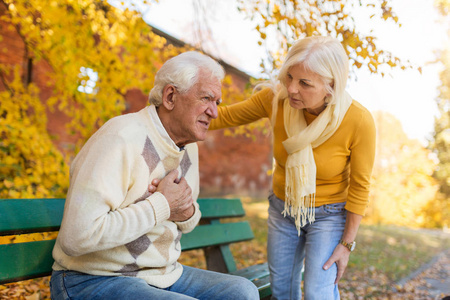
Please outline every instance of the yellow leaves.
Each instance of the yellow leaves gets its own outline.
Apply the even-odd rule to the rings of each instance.
[[[13,187],[13,182],[6,180],[4,180],[3,183],[4,186],[9,189]]]
[[[60,110],[70,118],[68,130],[80,136],[78,144],[82,144],[94,131],[108,119],[122,113],[125,108],[125,95],[130,89],[137,88],[147,93],[153,85],[154,74],[166,59],[179,53],[180,49],[171,45],[167,46],[165,39],[154,34],[138,13],[128,10],[124,11],[110,6],[105,1],[83,0],[50,1],[46,6],[39,0],[4,0],[9,9],[0,19],[22,36],[30,58],[36,63],[41,57],[52,71],[44,75],[52,94],[46,99],[40,99],[40,91],[34,84],[24,85],[21,75],[27,72],[22,66],[0,65],[1,74],[6,76],[5,86],[6,90],[0,92],[0,198],[39,197],[65,196],[68,185],[68,166],[62,154],[53,144],[47,132],[47,110],[51,111]],[[95,82],[95,93],[89,94],[78,91],[79,86],[90,86],[91,76],[79,76],[81,67],[89,68],[95,71],[99,78]]]
[[[267,47],[273,61],[263,62],[262,69],[270,73],[280,65],[280,60],[274,54],[278,51],[284,52],[279,57],[284,58],[289,47],[293,41],[306,36],[319,35],[330,35],[341,39],[346,51],[355,60],[352,60],[356,68],[368,67],[371,72],[377,73],[382,72],[379,65],[385,65],[391,68],[407,68],[412,66],[409,62],[396,61],[394,65],[388,64],[391,54],[378,49],[374,39],[370,36],[365,36],[359,33],[352,15],[358,6],[365,6],[370,14],[370,19],[379,18],[386,21],[392,21],[400,26],[398,17],[393,11],[391,5],[392,1],[380,1],[368,3],[359,1],[337,0],[305,1],[288,0],[275,2],[266,0],[259,1],[239,1],[239,10],[245,13],[252,18],[262,20],[254,27],[260,34],[261,38],[258,42],[259,45]],[[268,43],[266,34],[274,32],[279,45],[275,46]],[[363,45],[364,52],[356,50]]]
[[[387,62],[388,65],[392,67],[398,66],[397,65],[397,64],[391,60]]]
[[[377,140],[378,147],[373,175],[371,202],[372,211],[368,215],[368,220],[407,226],[425,226],[428,219],[423,217],[425,208],[431,205],[437,205],[435,198],[437,187],[431,175],[436,165],[430,158],[430,151],[426,149],[416,140],[410,140],[402,130],[398,120],[386,113],[375,112],[374,116],[377,124],[378,133]],[[392,153],[398,154],[392,157]],[[391,207],[387,211],[386,207]]]
[[[45,110],[39,98],[39,92],[35,85],[24,87],[20,79],[19,72],[16,67],[12,81],[8,83],[8,90],[0,92],[0,134],[2,138],[0,144],[0,198],[47,197],[65,194],[68,183],[68,168],[62,156],[52,143],[46,131],[46,119]]]
[[[274,5],[272,10],[274,15],[280,14],[280,6],[276,4]]]
[[[25,36],[25,42],[34,46],[29,48],[31,56],[43,56],[56,73],[48,75],[54,92],[48,102],[50,110],[55,107],[72,118],[70,131],[81,133],[83,141],[91,135],[99,123],[121,113],[124,108],[124,96],[129,89],[136,88],[146,91],[153,85],[152,66],[159,66],[165,58],[162,53],[173,56],[178,53],[175,47],[165,47],[165,39],[155,35],[136,12],[109,7],[103,10],[102,5],[108,5],[94,0],[53,2],[48,6],[40,6],[38,0],[15,1],[19,7],[18,16],[9,18],[12,23],[18,24]],[[95,96],[81,93],[77,90],[80,82],[78,76],[80,67],[92,68],[98,75],[98,92]],[[34,26],[21,26],[25,23]],[[91,114],[92,110],[99,114]],[[82,78],[86,83],[88,78]],[[39,16],[39,22],[35,16]]]
[[[312,25],[311,23],[307,23],[306,26],[305,32],[307,35],[308,36],[312,36],[316,30],[317,29],[313,26]]]

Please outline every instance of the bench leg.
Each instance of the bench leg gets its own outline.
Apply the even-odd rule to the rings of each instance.
[[[228,273],[236,271],[237,268],[233,257],[228,245],[222,245],[220,246],[216,246],[208,247],[204,249],[207,267],[208,270],[211,270],[224,273]]]

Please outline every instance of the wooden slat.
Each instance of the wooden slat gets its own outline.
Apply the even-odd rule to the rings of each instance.
[[[257,287],[259,292],[260,298],[261,299],[270,299],[270,297],[272,294],[270,283],[270,279],[269,276],[265,276],[265,277],[258,279],[256,279],[252,281]]]
[[[182,236],[181,241],[182,251],[197,249],[203,247],[230,243],[249,240],[255,238],[248,222],[244,222],[202,225],[198,226],[191,232]]]
[[[271,295],[270,283],[269,272],[267,262],[262,264],[254,265],[231,273],[231,274],[241,276],[246,278],[253,282],[258,288],[260,294],[260,298],[262,299]]]
[[[8,235],[35,232],[53,231],[58,230],[62,219],[65,199],[0,199],[0,235]],[[239,199],[203,198],[198,199],[203,218],[213,218],[236,217],[244,216],[245,212]]]
[[[231,272],[232,274],[241,276],[246,278],[250,280],[254,280],[255,279],[264,277],[269,275],[269,271],[267,263],[264,263],[260,264],[254,265],[244,269],[238,270],[234,272]]]
[[[202,214],[202,218],[215,218],[236,217],[240,217],[246,215],[242,205],[240,199],[234,199],[212,198],[199,198],[198,201]]]
[[[46,241],[40,241],[12,244],[0,245],[0,284],[17,281],[49,275],[51,273],[53,261],[52,252],[55,240],[48,240]]]
[[[62,219],[65,199],[58,199],[0,199],[0,235],[9,235],[33,232],[55,231],[59,229]]]

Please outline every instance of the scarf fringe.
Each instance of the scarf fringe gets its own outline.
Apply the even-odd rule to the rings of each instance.
[[[306,165],[300,165],[298,166],[293,166],[286,169],[286,184],[285,205],[282,213],[284,216],[288,215],[294,218],[299,237],[300,236],[301,228],[307,224],[315,222],[315,191],[309,193],[301,188],[307,186],[311,178],[308,178],[307,169]]]

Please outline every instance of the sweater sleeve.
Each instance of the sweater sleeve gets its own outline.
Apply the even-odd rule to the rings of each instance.
[[[199,222],[201,217],[201,214],[198,203],[195,200],[194,205],[194,209],[195,209],[194,213],[192,217],[185,221],[179,222],[174,222],[176,223],[178,228],[180,229],[182,233],[187,233],[192,231],[196,226]]]
[[[369,111],[364,110],[359,121],[351,148],[350,163],[350,184],[348,194],[348,200],[346,206],[347,210],[356,214],[364,215],[368,205],[370,186],[370,181],[375,157],[376,135],[375,123],[372,116]]]
[[[129,188],[133,183],[132,174],[132,167],[136,158],[129,144],[119,136],[106,134],[96,137],[94,141],[90,141],[89,147],[83,148],[74,162],[71,174],[71,184],[66,203],[63,220],[58,239],[63,251],[70,256],[78,256],[96,251],[108,249],[128,243],[149,232],[157,223],[167,219],[170,214],[170,208],[166,199],[161,193],[154,193],[145,200],[133,203],[125,207],[121,207]]]
[[[220,106],[218,109],[218,118],[213,120],[212,121],[210,127],[211,130],[238,126],[251,123],[265,117],[270,117],[272,109],[272,100],[274,96],[273,92],[268,88],[266,88],[250,97],[250,98],[244,101],[226,106]]]

